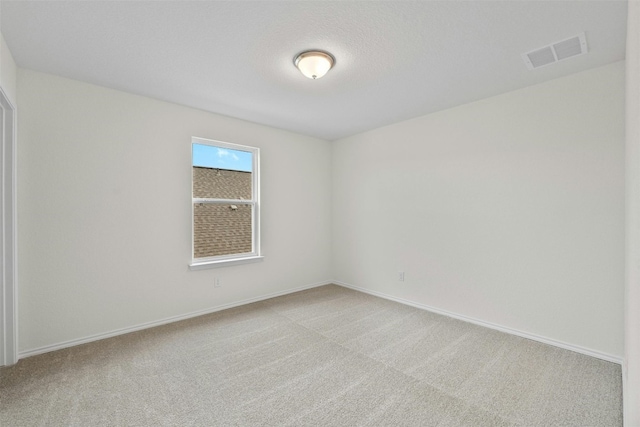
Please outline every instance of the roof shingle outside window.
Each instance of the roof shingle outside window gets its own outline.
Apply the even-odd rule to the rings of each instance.
[[[251,200],[251,172],[244,172],[240,171],[199,167],[193,166],[193,198],[240,199]]]
[[[202,258],[215,256],[248,253],[252,251],[252,214],[250,205],[240,204],[198,204],[194,205],[194,258]],[[200,167],[193,167],[193,198],[240,199],[251,200],[251,173],[238,171]]]

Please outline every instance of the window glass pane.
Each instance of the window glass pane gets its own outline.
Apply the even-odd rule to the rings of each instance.
[[[253,206],[248,204],[194,203],[194,258],[199,258],[226,255],[248,253],[252,252],[252,212]]]
[[[215,198],[252,200],[252,178],[253,156],[251,152],[193,143],[193,198]]]

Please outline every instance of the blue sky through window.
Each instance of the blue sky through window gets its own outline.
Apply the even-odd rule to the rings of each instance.
[[[244,151],[230,149],[208,145],[193,143],[193,155],[192,162],[193,166],[197,166],[214,168],[252,172],[252,153]]]

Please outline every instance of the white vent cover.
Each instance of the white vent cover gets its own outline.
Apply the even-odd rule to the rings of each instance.
[[[588,52],[587,44],[585,34],[580,34],[568,39],[557,42],[521,55],[529,70],[531,70],[551,64],[568,58],[584,54]]]

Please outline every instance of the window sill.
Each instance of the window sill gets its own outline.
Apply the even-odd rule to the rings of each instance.
[[[219,260],[211,261],[194,261],[189,264],[189,269],[193,271],[194,270],[200,270],[204,269],[225,267],[230,266],[250,263],[261,262],[264,258],[264,256],[250,256],[252,257],[235,258]]]

